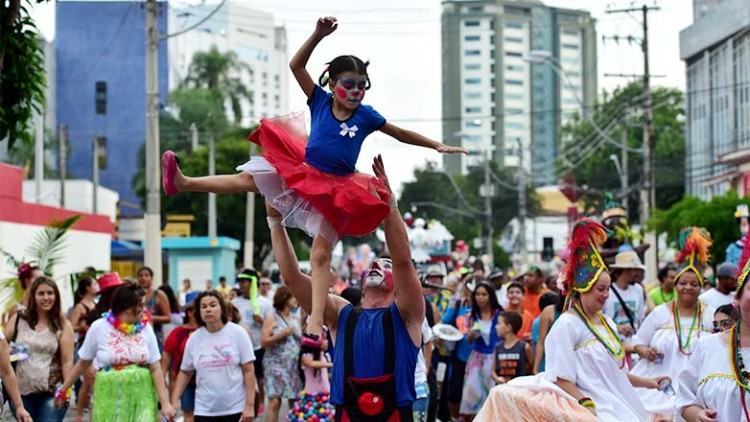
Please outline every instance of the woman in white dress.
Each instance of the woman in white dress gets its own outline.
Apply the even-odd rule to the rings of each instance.
[[[636,390],[645,408],[650,412],[671,416],[674,412],[674,403],[677,378],[700,338],[711,333],[713,321],[713,309],[706,307],[698,299],[704,279],[703,272],[707,262],[708,252],[711,242],[707,232],[697,228],[688,228],[683,230],[680,236],[681,250],[677,260],[679,265],[675,288],[677,295],[676,300],[659,305],[647,317],[633,339],[635,350],[641,358],[631,371],[634,374],[643,377],[667,376],[672,380],[671,389],[665,384],[661,389],[636,388]]]
[[[750,394],[750,377],[745,362],[750,362],[750,283],[747,283],[750,270],[750,242],[746,242],[740,262],[737,293],[735,298],[740,316],[735,326],[728,331],[705,336],[697,343],[681,374],[680,372],[675,408],[680,420],[705,422],[709,421],[726,422],[750,422],[750,409],[747,402]]]
[[[601,312],[609,294],[611,280],[604,262],[597,250],[606,237],[603,226],[589,219],[584,219],[575,224],[569,245],[570,259],[562,273],[567,295],[567,309],[554,324],[545,341],[546,371],[533,377],[522,377],[495,388],[476,419],[482,421],[502,420],[525,421],[642,421],[649,420],[649,416],[639,399],[634,386],[656,388],[661,378],[643,378],[628,373],[624,360],[624,346],[617,335],[614,322]]]

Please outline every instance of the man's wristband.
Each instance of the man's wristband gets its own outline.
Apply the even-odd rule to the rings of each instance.
[[[392,192],[391,192],[389,204],[392,209],[398,209],[398,205],[395,194]]]
[[[269,229],[273,229],[281,226],[282,218],[280,217],[267,217],[267,222]]]

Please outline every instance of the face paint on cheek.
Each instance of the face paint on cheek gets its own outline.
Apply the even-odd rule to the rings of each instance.
[[[335,94],[338,98],[342,100],[346,100],[348,98],[348,94],[346,89],[340,87],[336,87],[335,90]]]

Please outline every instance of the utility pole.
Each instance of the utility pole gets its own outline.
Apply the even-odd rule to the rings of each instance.
[[[159,286],[162,282],[161,231],[160,200],[160,175],[159,160],[160,156],[159,123],[158,60],[158,50],[159,36],[157,26],[157,0],[146,0],[146,55],[145,59],[146,93],[146,176],[147,199],[146,210],[144,217],[145,221],[144,264],[154,271],[153,284]]]
[[[216,195],[215,193],[208,193],[208,234],[209,238],[213,239],[217,237],[217,224]],[[209,176],[215,176],[215,140],[213,134],[210,134],[208,142],[209,152],[209,157],[208,170]]]
[[[37,114],[36,134],[35,141],[35,160],[34,164],[35,182],[35,197],[36,203],[41,203],[42,197],[42,185],[44,174],[44,112]]]
[[[68,134],[66,125],[61,124],[59,128],[59,165],[60,167],[59,171],[60,175],[60,208],[65,208],[65,188],[66,170],[67,140],[67,136]]]
[[[621,165],[622,169],[621,180],[621,185],[623,196],[622,203],[627,215],[628,209],[628,193],[629,189],[628,170],[628,150],[627,152],[628,144],[628,131],[627,126],[623,126],[623,135],[621,151]]]
[[[99,142],[98,137],[95,136],[93,139],[92,164],[92,170],[93,192],[93,214],[98,214],[98,196],[99,174]]]
[[[621,13],[642,12],[642,27],[643,35],[641,42],[644,63],[643,86],[644,92],[642,105],[643,111],[643,180],[640,191],[640,219],[641,227],[644,228],[650,217],[650,212],[655,200],[651,155],[652,155],[651,135],[652,125],[652,102],[650,84],[649,45],[648,22],[648,15],[649,11],[659,10],[659,7],[651,7],[644,5],[639,8],[630,8],[614,10],[608,10],[607,13]],[[656,275],[657,258],[656,241],[655,233],[647,232],[645,241],[652,246],[646,251],[646,281],[654,280]]]
[[[490,163],[491,151],[489,147],[486,152],[484,164],[484,187],[485,211],[487,236],[486,241],[486,251],[488,258],[490,268],[492,268],[494,264],[494,250],[492,219],[492,200],[495,192],[494,185],[491,184],[491,174]]]
[[[194,153],[196,151],[199,145],[199,136],[198,132],[197,127],[194,122],[190,125],[191,139],[191,149]]]
[[[526,187],[525,172],[523,156],[523,149],[521,139],[517,137],[517,141],[519,150],[518,192],[518,204],[519,210],[518,214],[519,222],[519,231],[520,237],[519,252],[521,260],[521,265],[526,264],[528,256],[526,240],[526,227],[525,222],[527,214],[526,195]]]
[[[249,191],[246,195],[246,205],[245,228],[244,255],[243,260],[245,268],[254,268],[254,264],[253,260],[254,254],[254,233],[255,199],[255,193]],[[250,155],[251,159],[255,151],[255,144],[251,144]]]

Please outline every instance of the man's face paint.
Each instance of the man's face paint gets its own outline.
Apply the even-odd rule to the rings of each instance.
[[[394,286],[393,282],[392,265],[391,261],[388,259],[378,259],[372,263],[365,278],[365,287],[382,287],[388,290],[392,290]]]

